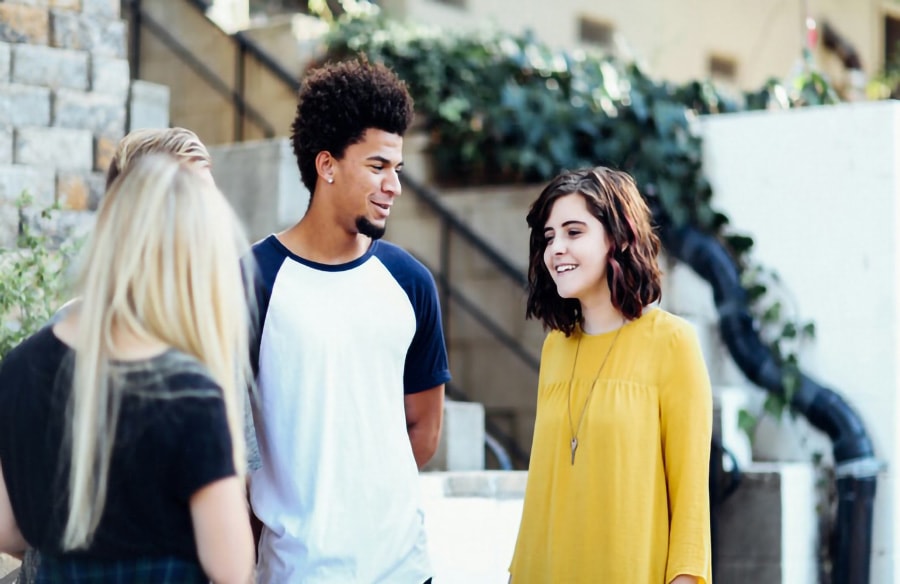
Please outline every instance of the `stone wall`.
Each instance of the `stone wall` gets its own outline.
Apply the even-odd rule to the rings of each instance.
[[[131,80],[127,54],[127,27],[120,14],[120,0],[0,0],[0,248],[15,246],[21,218],[15,203],[24,191],[34,197],[34,205],[22,216],[56,238],[83,234],[92,225],[94,213],[105,189],[105,174],[119,139],[129,130],[140,127],[168,127],[169,89],[152,83]],[[63,210],[53,221],[39,220],[39,211],[58,201]],[[5,578],[20,562],[0,553],[0,578]]]
[[[126,56],[126,24],[120,17],[120,0],[0,0],[0,245],[12,245],[15,240],[18,216],[14,202],[24,190],[34,197],[38,209],[58,201],[66,211],[60,223],[51,227],[65,230],[88,221],[104,190],[104,176],[116,143],[126,133],[130,83],[129,65]]]

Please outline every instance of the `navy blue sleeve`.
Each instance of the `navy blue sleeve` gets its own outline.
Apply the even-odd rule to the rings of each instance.
[[[385,265],[407,294],[416,316],[416,331],[407,353],[404,372],[404,394],[412,394],[427,390],[447,382],[451,379],[442,325],[441,310],[434,278],[427,268],[407,252],[392,244],[380,241],[376,254]]]
[[[243,262],[244,272],[251,271],[249,280],[253,282],[252,294],[248,294],[253,325],[249,338],[250,344],[250,359],[254,375],[258,375],[260,344],[268,306],[277,274],[285,258],[284,253],[273,234],[252,246],[252,255]]]

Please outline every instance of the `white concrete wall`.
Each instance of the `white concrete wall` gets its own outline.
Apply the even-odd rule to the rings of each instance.
[[[805,354],[802,366],[811,376],[842,394],[861,415],[873,440],[877,456],[888,464],[879,480],[875,511],[871,583],[900,582],[900,544],[895,527],[900,519],[897,476],[898,452],[898,333],[900,329],[900,216],[898,212],[898,138],[900,134],[900,102],[878,102],[772,113],[754,113],[706,118],[703,123],[705,169],[714,189],[715,203],[729,215],[734,226],[755,238],[755,258],[778,271],[796,302],[800,317],[816,322],[816,339]]]

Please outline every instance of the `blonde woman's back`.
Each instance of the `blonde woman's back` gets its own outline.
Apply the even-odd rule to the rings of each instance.
[[[222,196],[208,180],[168,156],[146,156],[116,180],[99,209],[97,225],[85,255],[79,286],[83,300],[56,325],[42,329],[9,354],[0,367],[0,452],[9,499],[24,538],[43,555],[36,582],[65,582],[89,573],[99,583],[114,573],[139,573],[156,582],[246,581],[252,568],[252,540],[242,492],[244,458],[240,391],[246,378],[249,319],[239,258],[247,247],[235,216]],[[227,538],[209,536],[222,526],[230,527]],[[215,227],[216,237],[205,236]]]
[[[147,573],[153,582],[209,582],[198,561],[188,500],[197,489],[213,481],[235,475],[222,390],[211,378],[206,368],[193,357],[171,349],[151,358],[114,362],[109,369],[123,395],[109,463],[109,476],[103,516],[87,549],[74,554],[62,548],[62,533],[68,509],[67,488],[59,469],[67,469],[66,405],[71,391],[71,361],[74,351],[55,335],[52,328],[44,328],[10,353],[0,368],[0,458],[3,462],[4,477],[19,526],[28,543],[41,552],[40,581],[66,582],[83,573]]]

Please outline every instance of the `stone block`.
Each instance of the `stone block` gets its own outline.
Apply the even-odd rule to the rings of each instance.
[[[523,498],[527,481],[527,472],[495,471],[481,471],[479,472],[458,472],[438,473],[444,478],[443,485],[443,496],[449,498],[472,498],[519,499]]]
[[[0,126],[0,165],[5,165],[12,164],[13,160],[13,132],[11,127],[6,127]]]
[[[11,51],[11,44],[0,42],[0,85],[9,83],[10,79]]]
[[[484,470],[485,464],[485,417],[484,408],[480,403],[462,402],[447,400],[444,406],[444,417],[438,447],[432,460],[426,465],[425,470],[460,471]]]
[[[0,3],[0,41],[41,45],[49,44],[49,14],[46,8],[21,4]]]
[[[213,163],[212,172],[216,182],[243,221],[249,237],[254,240],[289,226],[304,215],[310,196],[301,181],[295,158],[291,152],[289,140],[285,138],[274,139],[215,146],[209,148]]]
[[[127,31],[125,22],[120,20],[108,19],[66,10],[53,9],[49,12],[52,32],[51,44],[56,47],[86,50],[95,53],[113,57],[125,58],[127,53],[126,46]]]
[[[42,86],[53,88],[67,88],[85,90],[88,86],[88,55],[81,51],[72,50],[33,45],[21,44],[14,46],[12,52],[12,62],[11,79],[13,83]]]
[[[120,18],[120,0],[81,0],[81,9],[83,14],[87,15],[109,19],[116,19]]]
[[[94,148],[94,170],[105,173],[108,169],[110,164],[115,153],[116,148],[121,136],[108,136],[103,135],[95,137]]]
[[[15,127],[26,126],[46,126],[50,124],[51,98],[51,91],[46,88],[9,84],[0,86],[0,123],[11,125]]]
[[[18,225],[19,217],[17,208],[13,202],[0,199],[0,248],[5,248],[9,249],[15,247],[18,235]],[[0,177],[1,182],[3,177]]]
[[[32,167],[14,164],[12,165],[0,165],[0,201],[14,202],[24,191],[33,197],[36,206],[40,208],[47,208],[55,202],[55,173],[53,169]]]
[[[34,127],[15,130],[14,159],[17,164],[31,165],[42,168],[53,168],[63,170],[81,170],[90,171],[93,167],[93,143],[91,133],[85,130],[62,128],[42,128]]]
[[[124,103],[127,98],[130,82],[130,72],[128,60],[97,55],[93,55],[91,59],[91,82],[90,87],[93,92],[114,96]]]
[[[81,4],[81,0],[13,0],[13,3],[34,7],[45,8],[61,8],[73,10],[80,10]],[[0,0],[1,2],[5,0]]]
[[[96,210],[105,190],[105,174],[96,172],[77,172],[62,171],[57,174],[56,194],[57,200],[63,209],[74,211],[89,211]]]
[[[170,89],[166,86],[145,81],[136,80],[131,82],[131,89],[129,105],[129,131],[144,128],[169,128],[169,117]]]
[[[48,0],[48,7],[53,8],[65,9],[70,10],[79,11],[81,10],[82,0]]]
[[[743,469],[742,482],[734,494],[719,506],[716,568],[718,581],[739,584],[762,581],[796,584],[814,584],[817,580],[817,564],[818,526],[816,514],[815,472],[812,465],[804,463],[754,463]]]
[[[57,176],[56,191],[57,199],[63,208],[69,210],[86,210],[88,207],[89,193],[89,189],[85,175],[87,173],[77,172],[60,172]]]
[[[46,217],[41,216],[41,208],[33,206],[24,210],[21,217],[22,221],[35,231],[50,238],[50,246],[58,246],[67,241],[84,241],[95,224],[95,212],[67,210],[52,213]]]
[[[53,125],[58,127],[90,130],[94,134],[117,135],[124,135],[126,120],[126,111],[124,99],[104,94],[78,92],[72,90],[62,89],[57,92],[54,107]]]

